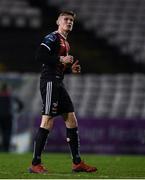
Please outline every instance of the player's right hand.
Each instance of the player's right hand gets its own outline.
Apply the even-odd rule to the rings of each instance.
[[[69,55],[65,56],[60,56],[60,62],[63,64],[72,64],[74,60],[73,61],[73,56]]]

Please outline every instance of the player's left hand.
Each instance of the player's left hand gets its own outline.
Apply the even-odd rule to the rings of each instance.
[[[79,74],[81,71],[81,66],[78,64],[79,62],[77,59],[73,65],[72,64],[71,70],[72,68],[72,73],[77,74]]]

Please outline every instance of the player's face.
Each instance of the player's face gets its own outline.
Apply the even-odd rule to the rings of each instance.
[[[74,19],[71,15],[63,15],[65,16],[60,16],[58,19],[59,30],[60,29],[62,31],[66,31],[67,32],[71,31],[73,27]]]

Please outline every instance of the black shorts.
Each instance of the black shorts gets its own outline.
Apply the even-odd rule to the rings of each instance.
[[[40,79],[40,89],[42,100],[42,115],[48,115],[53,117],[56,116],[60,115],[64,113],[74,112],[74,107],[70,97],[64,86],[63,82],[59,80],[48,81]]]

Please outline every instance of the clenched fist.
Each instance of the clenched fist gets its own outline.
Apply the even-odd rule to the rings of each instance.
[[[73,56],[69,55],[65,56],[60,56],[60,61],[61,63],[66,65],[71,64],[72,64],[74,60],[73,61]]]

